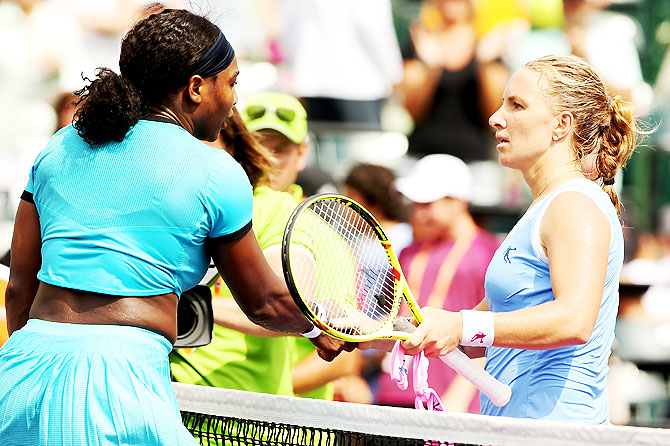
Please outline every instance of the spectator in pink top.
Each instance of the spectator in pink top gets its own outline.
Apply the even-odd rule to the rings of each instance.
[[[396,188],[412,202],[411,222],[414,232],[414,241],[401,252],[399,259],[410,288],[419,302],[420,307],[429,306],[454,311],[473,308],[484,296],[484,279],[487,267],[500,242],[497,237],[478,227],[468,210],[468,203],[471,196],[472,183],[468,167],[464,162],[454,156],[443,154],[427,155],[417,162],[409,176],[396,180]],[[438,359],[430,358],[429,384],[438,392],[447,411],[479,413],[479,398],[477,389]],[[400,391],[384,370],[375,395],[377,404],[414,407],[414,395],[411,382],[406,391]]]

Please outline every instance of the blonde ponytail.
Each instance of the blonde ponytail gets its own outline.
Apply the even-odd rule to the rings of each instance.
[[[576,56],[547,56],[527,63],[525,67],[538,75],[541,80],[540,87],[542,92],[548,99],[549,104],[554,112],[567,111],[574,116],[572,144],[576,160],[582,161],[595,156],[595,172],[583,172],[588,176],[592,174],[609,196],[619,215],[621,214],[621,203],[614,187],[613,181],[617,173],[626,163],[634,151],[637,138],[641,133],[632,104],[623,101],[619,96],[609,97],[601,80],[588,63]]]
[[[608,100],[609,104],[610,119],[608,125],[603,126],[599,149],[597,155],[596,167],[600,177],[603,181],[603,189],[609,196],[617,210],[620,214],[621,208],[620,200],[612,183],[606,180],[613,179],[620,168],[624,166],[634,151],[637,137],[639,130],[635,119],[634,110],[631,104],[624,102],[620,97],[616,96]]]

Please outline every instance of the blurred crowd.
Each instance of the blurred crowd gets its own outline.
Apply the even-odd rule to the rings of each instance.
[[[0,221],[0,248],[4,254],[9,246],[12,219],[34,158],[54,131],[72,122],[77,91],[99,66],[116,70],[121,39],[134,22],[164,7],[180,7],[203,13],[220,26],[236,51],[240,68],[238,91],[240,106],[253,94],[263,91],[285,92],[300,99],[310,124],[309,149],[291,175],[305,194],[337,189],[366,205],[387,230],[420,303],[456,310],[477,304],[483,295],[483,274],[504,229],[483,226],[471,206],[522,210],[530,197],[519,178],[498,166],[488,118],[499,106],[508,76],[528,61],[546,54],[577,54],[591,63],[611,92],[633,102],[643,116],[652,113],[663,94],[670,96],[669,76],[653,85],[643,79],[639,50],[644,43],[639,23],[630,16],[613,11],[606,0],[207,0],[154,2],[145,0],[0,0]],[[335,385],[335,399],[411,406],[410,396],[390,388],[384,357],[366,353]],[[623,272],[627,281],[652,281],[668,276],[670,224],[665,220],[654,233],[642,234],[634,256],[638,261]],[[478,412],[474,389],[459,381],[443,367],[444,382],[437,384],[451,410]],[[654,268],[657,277],[640,279]],[[365,376],[365,384],[351,376]],[[669,60],[662,69],[670,73]]]
[[[638,50],[643,44],[640,24],[629,16],[609,11],[610,0],[382,0],[329,2],[308,0],[174,0],[159,2],[144,0],[1,0],[0,5],[0,98],[0,166],[1,218],[11,219],[25,179],[26,169],[51,133],[71,121],[73,92],[84,85],[83,77],[92,77],[97,67],[116,69],[121,38],[133,23],[160,7],[181,7],[205,14],[223,29],[237,52],[241,70],[238,92],[241,102],[252,93],[270,90],[285,92],[300,98],[312,122],[338,124],[327,128],[348,130],[334,145],[321,126],[312,126],[314,152],[308,164],[337,163],[331,169],[337,180],[343,178],[354,160],[376,161],[401,171],[407,170],[410,162],[431,153],[449,153],[472,165],[477,180],[484,179],[472,202],[484,205],[524,205],[518,181],[496,167],[494,144],[486,121],[499,104],[508,75],[526,61],[548,53],[574,53],[587,59],[614,92],[634,101],[644,115],[654,107],[654,87],[643,81]],[[353,134],[350,130],[380,131],[372,136]],[[2,245],[8,242],[3,230]]]
[[[156,2],[144,0],[1,0],[0,5],[0,61],[1,91],[0,120],[1,191],[9,191],[3,217],[11,218],[27,167],[52,131],[71,121],[71,92],[85,85],[82,77],[92,77],[97,67],[116,69],[121,38],[131,25],[158,7],[181,7],[204,13],[224,30],[237,52],[242,74],[238,88],[241,103],[251,93],[267,90],[281,91],[300,97],[311,121],[345,123],[358,129],[381,130],[395,134],[378,143],[388,147],[386,155],[368,154],[390,163],[405,155],[416,158],[433,153],[450,153],[469,163],[495,160],[494,145],[487,124],[488,117],[498,106],[508,75],[526,61],[548,53],[573,53],[588,59],[613,92],[633,100],[644,114],[654,105],[653,87],[643,81],[637,49],[642,45],[640,27],[631,17],[608,10],[609,0],[381,0],[332,2],[305,0],[175,0]],[[351,158],[367,156],[357,145],[338,160],[344,164],[336,173],[342,179]],[[501,201],[494,190],[488,190],[473,201]],[[476,172],[491,173],[480,163]]]

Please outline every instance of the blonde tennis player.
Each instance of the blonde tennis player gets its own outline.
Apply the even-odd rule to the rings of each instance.
[[[486,348],[486,369],[495,377],[512,388],[512,400],[503,407],[495,407],[485,395],[481,396],[481,414],[569,421],[598,424],[609,422],[606,382],[618,305],[618,287],[623,258],[623,241],[619,199],[614,187],[615,176],[633,152],[638,128],[630,106],[617,97],[610,97],[598,76],[584,60],[573,56],[550,56],[530,62],[512,76],[505,90],[502,105],[490,118],[490,126],[495,127],[500,164],[521,171],[532,193],[532,204],[496,252],[487,271],[485,282],[486,297],[474,310],[454,312],[425,308],[425,320],[404,346],[410,355],[422,350],[429,356],[443,355],[458,345]]]

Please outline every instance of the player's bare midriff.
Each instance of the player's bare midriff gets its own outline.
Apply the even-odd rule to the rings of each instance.
[[[58,287],[41,282],[30,312],[30,317],[55,322],[82,324],[121,325],[139,327],[161,334],[174,344],[177,334],[176,314],[178,299],[175,293],[144,297],[115,296]]]

